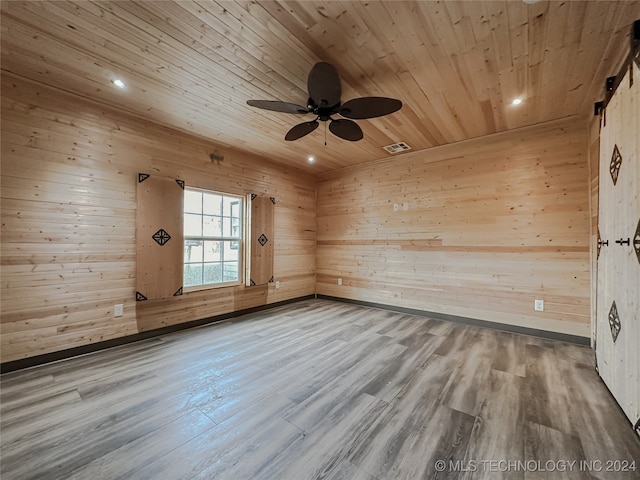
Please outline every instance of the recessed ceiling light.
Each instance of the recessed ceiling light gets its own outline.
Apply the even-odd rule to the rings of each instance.
[[[125,84],[123,80],[119,79],[116,79],[112,80],[112,82],[115,86],[121,89],[125,88],[126,85]]]
[[[307,158],[307,159],[309,163],[313,163],[315,161],[315,157],[313,155],[309,155]]]
[[[512,100],[511,104],[515,106],[520,105],[523,101],[523,99],[519,97],[517,97]]]

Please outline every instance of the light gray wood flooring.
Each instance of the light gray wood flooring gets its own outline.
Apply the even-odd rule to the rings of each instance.
[[[179,332],[59,362],[3,375],[1,379],[1,480],[56,479],[277,479],[281,480],[328,479],[372,480],[379,479],[639,479],[640,442],[595,372],[592,353],[587,347],[325,300],[308,300],[241,317],[227,322]]]

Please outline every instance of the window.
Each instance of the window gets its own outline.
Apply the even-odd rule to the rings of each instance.
[[[184,209],[184,286],[189,287],[205,285],[212,285],[241,282],[242,260],[242,235],[243,201],[242,197],[215,192],[185,188]]]

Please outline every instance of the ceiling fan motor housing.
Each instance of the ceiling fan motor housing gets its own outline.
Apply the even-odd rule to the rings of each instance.
[[[402,107],[402,101],[384,97],[363,97],[350,100],[343,104],[341,100],[341,88],[340,79],[334,66],[325,62],[319,62],[314,65],[309,74],[308,81],[308,92],[307,111],[303,107],[295,104],[281,101],[247,100],[248,104],[255,107],[286,113],[295,113],[299,114],[310,113],[316,115],[316,119],[296,125],[285,135],[285,140],[290,141],[299,139],[316,129],[319,121],[325,122],[330,121],[329,130],[335,135],[343,139],[351,141],[357,141],[363,138],[362,129],[351,119],[367,119],[387,115],[396,111]],[[338,119],[330,118],[337,113],[346,118]]]
[[[308,108],[310,113],[317,115],[319,121],[327,121],[331,119],[330,116],[339,113],[341,104],[340,102],[330,107],[321,107],[317,105],[312,98],[308,98]]]

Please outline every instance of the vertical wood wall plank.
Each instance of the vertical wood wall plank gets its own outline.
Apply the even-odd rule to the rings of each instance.
[[[176,179],[139,173],[137,187],[136,238],[136,297],[140,300],[152,300],[182,295],[184,242],[183,230],[184,188]]]
[[[250,238],[251,246],[250,275],[250,281],[251,285],[265,285],[274,279],[273,262],[274,226],[274,201],[265,196],[257,196],[251,200],[251,234]]]
[[[633,242],[640,216],[640,84],[636,79],[640,78],[640,69],[633,64],[633,86],[629,80],[630,75],[628,70],[606,108],[606,123],[603,122],[600,132],[600,178],[599,229],[603,240],[608,242],[608,246],[603,246],[598,260],[596,336],[596,351],[600,375],[633,425],[640,417],[640,321],[640,263],[634,249]],[[614,162],[614,156],[620,161]]]

